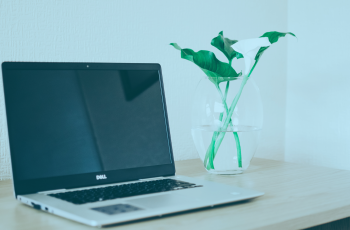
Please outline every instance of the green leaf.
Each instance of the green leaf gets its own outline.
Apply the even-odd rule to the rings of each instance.
[[[204,73],[209,77],[209,80],[216,84],[227,81],[236,80],[242,73],[237,74],[237,72],[227,63],[222,62],[217,59],[214,53],[209,51],[203,50],[196,52],[190,49],[183,49],[175,43],[170,43],[174,48],[181,51],[181,58],[188,60],[199,66]]]
[[[271,44],[277,42],[280,37],[285,37],[285,35],[289,34],[295,37],[296,37],[295,34],[294,34],[290,32],[282,33],[284,32],[270,31],[272,32],[267,32],[262,35],[261,37],[267,37],[269,40]]]
[[[277,42],[278,41],[280,37],[284,37],[288,34],[293,36],[296,37],[295,34],[294,34],[290,32],[282,33],[284,32],[270,31],[272,32],[267,32],[262,35],[261,37],[266,37],[268,38],[270,43],[272,44]],[[256,61],[258,61],[262,55],[265,50],[269,48],[270,47],[261,47],[258,52],[255,58]]]
[[[237,59],[244,58],[244,57],[241,53],[237,52],[235,53],[237,53],[236,56]]]
[[[265,50],[269,48],[270,47],[261,47],[255,57],[255,61],[258,61],[262,55]]]
[[[231,46],[237,42],[239,41],[237,40],[231,40],[227,38],[224,37],[223,32],[224,31],[221,31],[218,36],[212,39],[211,44],[213,46],[220,50],[220,51],[224,53],[224,54],[230,62],[231,60],[237,56],[237,53]]]

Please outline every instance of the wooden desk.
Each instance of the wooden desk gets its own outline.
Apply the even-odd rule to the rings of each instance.
[[[245,202],[192,212],[117,226],[109,229],[177,229],[204,229],[212,230],[223,229],[266,229],[271,230],[302,229],[345,218],[350,216],[350,171],[348,171],[288,163],[270,160],[255,158],[247,171],[241,175],[229,176],[212,175],[207,173],[198,159],[176,162],[177,174],[228,184],[264,191],[265,195],[249,202]],[[46,213],[21,204],[15,200],[12,194],[12,181],[0,181],[0,230],[19,229],[31,229],[35,230],[48,229],[66,230],[95,229],[75,222]]]

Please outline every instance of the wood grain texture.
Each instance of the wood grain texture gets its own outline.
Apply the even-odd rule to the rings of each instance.
[[[211,175],[205,171],[199,159],[180,161],[176,162],[177,174],[184,175],[206,180],[259,190],[265,192],[264,196],[248,202],[244,202],[191,212],[121,225],[109,229],[183,229],[266,229],[270,230],[291,229],[303,229],[345,218],[350,216],[350,200],[348,196],[350,189],[350,172],[348,171],[311,166],[254,158],[251,165],[247,171],[241,175],[229,176]],[[39,211],[21,204],[15,200],[12,194],[12,180],[0,181],[0,229],[73,229],[77,230],[84,229],[93,229],[81,224]]]

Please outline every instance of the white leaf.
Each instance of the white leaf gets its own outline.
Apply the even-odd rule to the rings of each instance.
[[[240,53],[244,56],[245,64],[245,75],[248,74],[253,64],[256,55],[260,48],[263,47],[270,46],[271,44],[266,36],[261,38],[257,38],[241,40],[231,46],[234,50]]]

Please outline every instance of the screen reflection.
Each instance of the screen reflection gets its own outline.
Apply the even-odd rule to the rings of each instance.
[[[171,157],[161,90],[158,71],[128,70],[123,71],[117,70],[10,70],[4,79],[6,107],[7,111],[11,153],[16,170],[16,178],[21,179],[29,179],[104,171],[151,166],[171,163]]]

